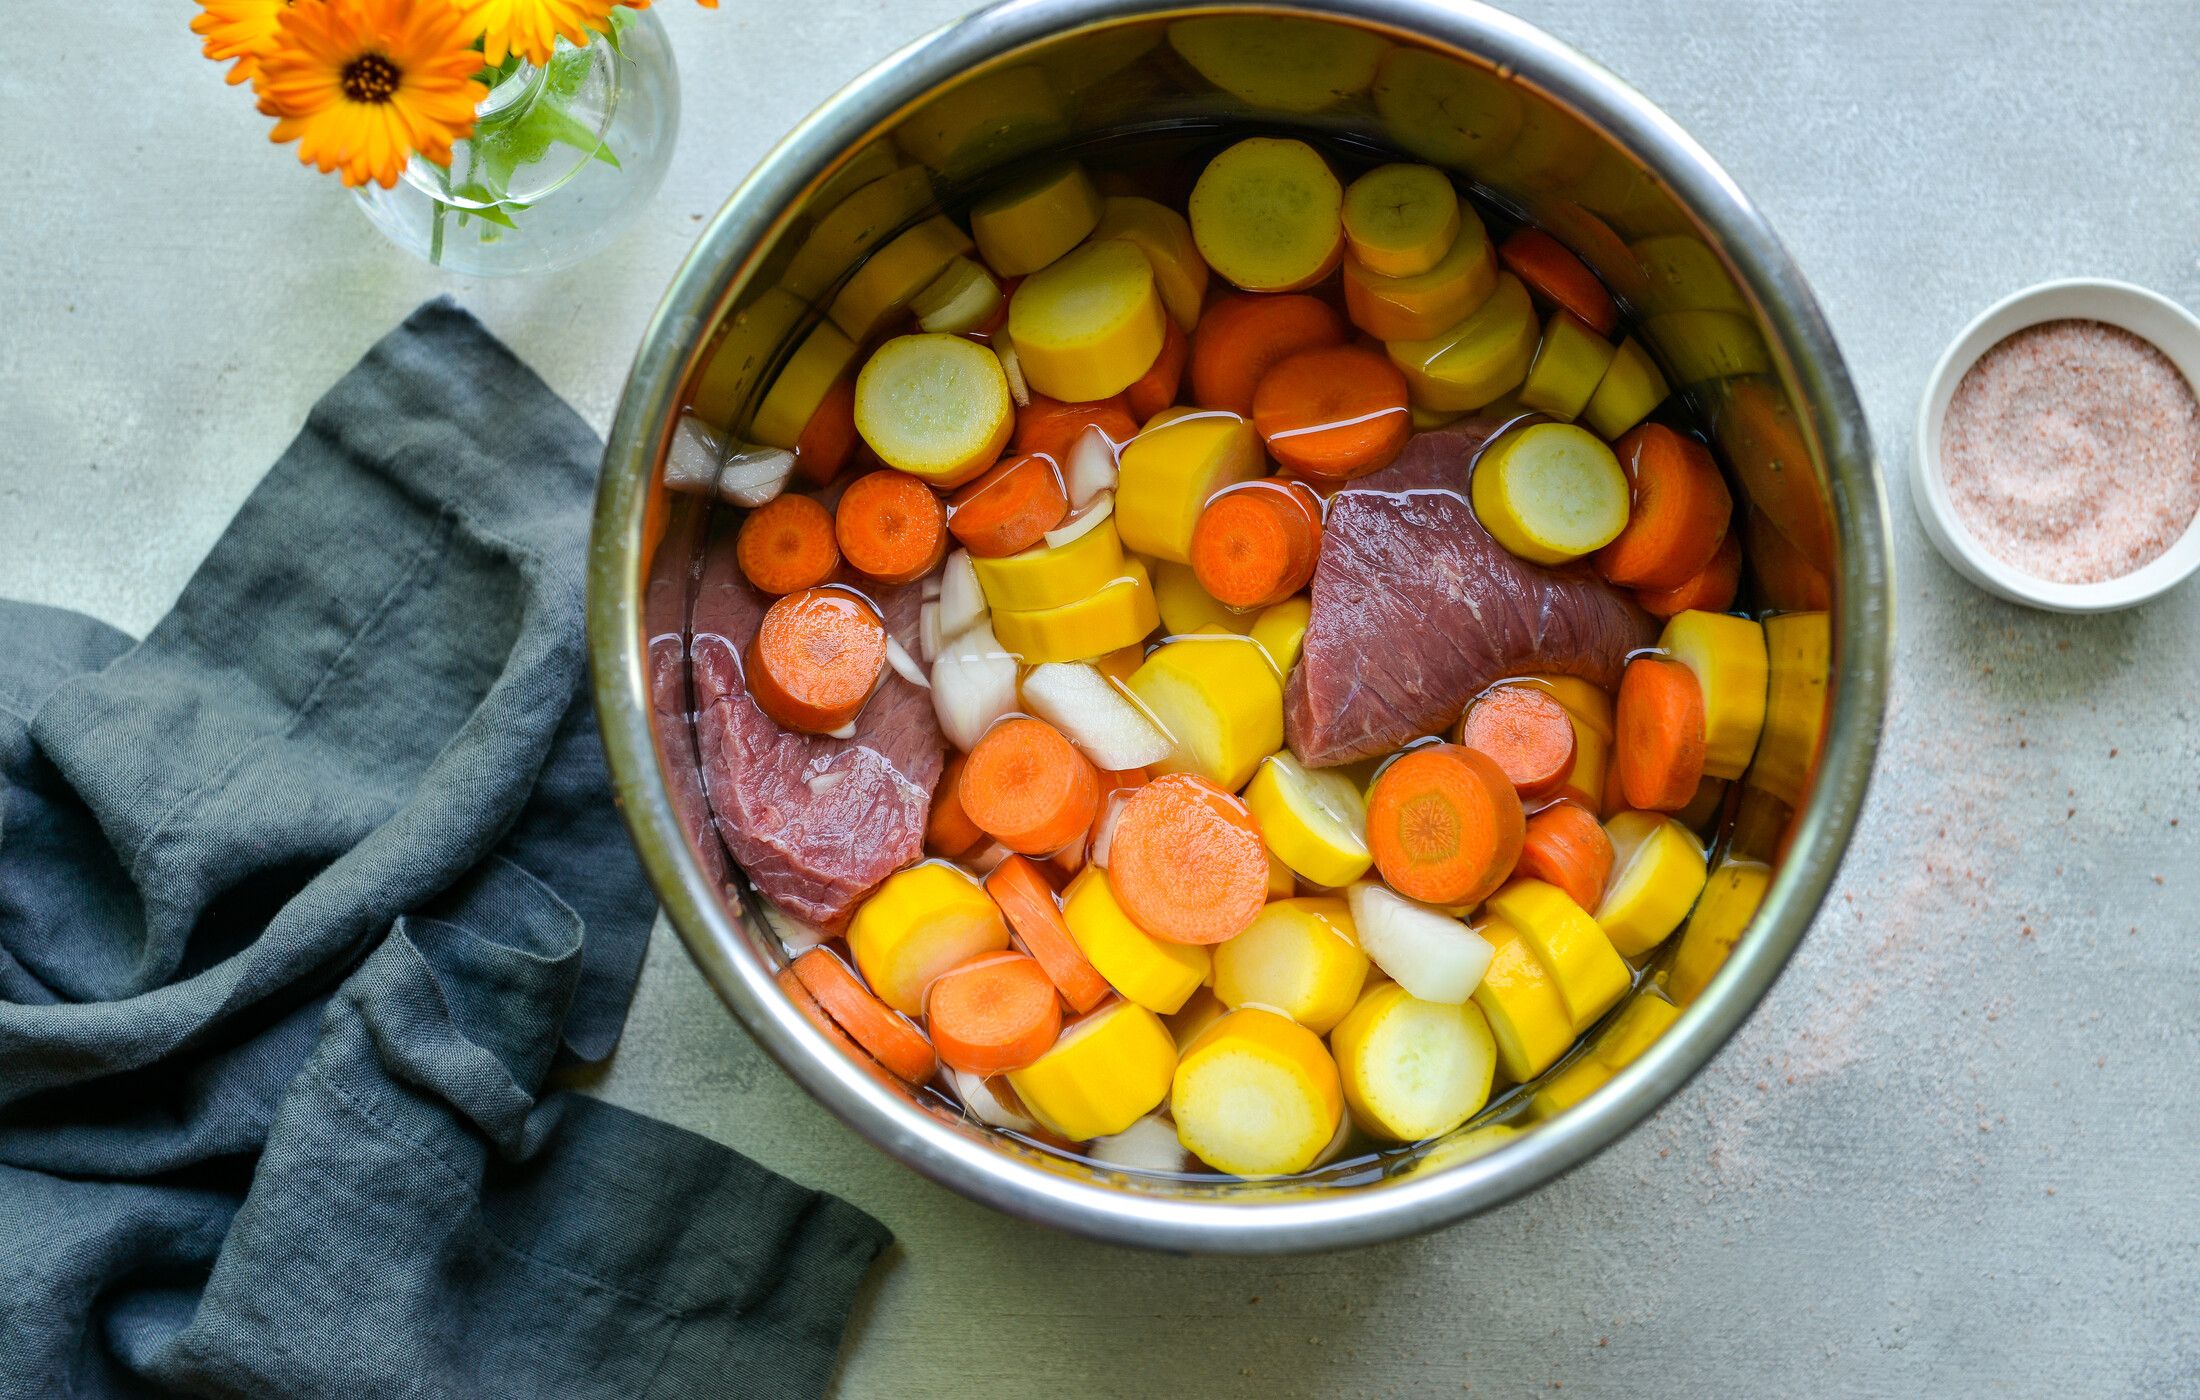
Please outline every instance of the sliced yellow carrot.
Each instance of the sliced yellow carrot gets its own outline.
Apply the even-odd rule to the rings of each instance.
[[[1722,861],[1709,877],[1672,957],[1667,979],[1667,991],[1682,1007],[1692,1004],[1719,971],[1755,915],[1770,881],[1771,868],[1761,862],[1728,858]]]
[[[913,298],[909,308],[923,331],[961,335],[975,331],[991,322],[1001,312],[1006,299],[999,283],[986,268],[967,256],[956,256],[935,279]]]
[[[1155,649],[1128,682],[1130,691],[1172,740],[1172,754],[1154,769],[1156,773],[1192,772],[1233,793],[1243,787],[1262,760],[1283,746],[1283,684],[1263,648],[1249,639],[1226,634],[1202,633],[1173,640]]]
[[[1243,794],[1268,846],[1288,868],[1315,886],[1340,889],[1365,875],[1373,860],[1366,839],[1367,806],[1360,788],[1337,769],[1308,769],[1286,750],[1265,758]]]
[[[1156,559],[1151,571],[1163,629],[1169,634],[1182,635],[1213,627],[1248,635],[1259,614],[1229,608],[1206,593],[1191,565]]]
[[[1440,167],[1472,172],[1506,150],[1520,133],[1526,104],[1510,79],[1483,67],[1406,44],[1390,48],[1379,65],[1372,91],[1376,110],[1386,132],[1403,148]]]
[[[962,337],[943,334],[920,334],[890,339],[869,357],[856,380],[854,414],[859,434],[885,464],[940,486],[956,486],[990,468],[1010,439],[1014,423],[1013,404],[998,359],[985,347]]]
[[[1702,690],[1704,713],[1704,773],[1712,778],[1741,778],[1756,751],[1766,716],[1769,667],[1765,628],[1753,619],[1688,609],[1668,620],[1658,642],[1660,649],[1693,672]]]
[[[991,616],[995,635],[1004,648],[1016,654],[1025,665],[1088,660],[1137,642],[1152,632],[1159,622],[1152,586],[1143,565],[1136,559],[1127,559],[1117,577],[1087,597],[1055,608],[1029,611],[996,609]]]
[[[1517,1083],[1527,1083],[1561,1058],[1576,1038],[1573,1020],[1556,985],[1530,942],[1509,922],[1493,915],[1476,929],[1493,947],[1494,955],[1471,999],[1483,1011],[1495,1040],[1497,1059],[1507,1078]]]
[[[1266,649],[1278,672],[1287,676],[1299,657],[1311,614],[1310,600],[1303,594],[1261,610],[1248,633]]]
[[[1768,375],[1773,371],[1769,352],[1753,320],[1741,313],[1710,310],[1675,311],[1648,318],[1643,324],[1643,336],[1656,348],[1674,383],[1683,388],[1720,379]]]
[[[1470,209],[1450,246],[1431,267],[1415,274],[1385,275],[1367,266],[1356,254],[1346,257],[1342,278],[1349,318],[1362,330],[1382,340],[1411,341],[1438,336],[1483,306],[1498,286],[1498,266],[1492,245],[1478,217]]]
[[[1034,392],[1067,402],[1102,400],[1121,392],[1145,374],[1164,345],[1166,316],[1150,264],[1137,246],[1125,240],[1106,240],[1084,245],[1023,280],[1011,297],[1008,327],[1023,373]]]
[[[1007,1073],[1007,1080],[1026,1109],[1042,1126],[1066,1139],[1080,1142],[1121,1132],[1167,1099],[1177,1061],[1176,1048],[1167,1028],[1152,1011],[1131,1001],[1110,1002],[1063,1029],[1052,1048],[1032,1063]]]
[[[1230,1008],[1222,1003],[1210,987],[1202,987],[1195,992],[1178,1011],[1169,1015],[1166,1020],[1180,1054],[1210,1026],[1229,1012]]]
[[[1301,1171],[1312,1164],[1336,1133],[1344,1108],[1337,1066],[1315,1032],[1269,1010],[1245,1008],[1218,1019],[1184,1050],[1174,1072],[1170,1101],[1181,1144],[1214,1169],[1247,1178]]]
[[[1232,412],[1192,412],[1146,429],[1120,452],[1115,518],[1126,548],[1164,561],[1190,563],[1192,537],[1207,500],[1223,487],[1265,476],[1265,458],[1251,421]]]
[[[1521,406],[1570,422],[1581,415],[1614,359],[1617,348],[1568,311],[1557,311],[1545,323],[1542,339],[1518,395]]]
[[[1768,667],[1767,695],[1762,734],[1747,780],[1791,806],[1800,804],[1816,762],[1826,715],[1827,683],[1830,661],[1829,614],[1814,610],[1769,617],[1763,621]]]
[[[764,445],[793,450],[825,396],[843,376],[855,357],[857,346],[830,323],[821,322],[812,329],[772,383],[752,419],[750,436]]]
[[[1134,1003],[1163,1014],[1177,1012],[1208,977],[1212,967],[1209,947],[1157,939],[1137,926],[1116,899],[1104,870],[1090,865],[1073,879],[1064,894],[1062,913],[1081,952],[1116,991]]]
[[[1525,287],[1509,273],[1501,273],[1490,296],[1460,322],[1428,339],[1394,341],[1385,347],[1391,359],[1406,376],[1416,404],[1440,411],[1469,411],[1481,408],[1517,387],[1523,381],[1539,340],[1539,328]]]
[[[1539,564],[1556,564],[1588,554],[1613,541],[1627,525],[1629,506],[1629,484],[1611,449],[1587,430],[1571,425],[1545,422],[1512,429],[1485,451],[1472,474],[1471,497],[1477,517],[1498,543],[1517,556]]]
[[[724,319],[718,340],[707,353],[690,394],[690,405],[695,416],[723,431],[730,429],[738,414],[746,408],[757,381],[778,354],[780,348],[810,310],[804,301],[780,287],[772,287]]]
[[[1370,1132],[1395,1141],[1411,1141],[1440,1136],[1463,1124],[1488,1101],[1497,1054],[1490,1028],[1476,1004],[1449,1005],[1418,1000],[1395,983],[1383,983],[1368,992],[1330,1035],[1344,1096],[1359,1124]]]
[[[1661,372],[1639,340],[1631,336],[1622,342],[1580,416],[1581,421],[1606,440],[1616,440],[1655,410],[1671,392]]]
[[[1256,136],[1237,142],[1207,163],[1189,198],[1188,217],[1200,252],[1214,271],[1245,291],[1290,292],[1316,283],[1336,267],[1345,244],[1341,215],[1343,190],[1324,158],[1305,142]]]
[[[973,251],[975,244],[961,228],[943,216],[935,216],[908,229],[871,255],[837,293],[829,311],[832,321],[853,340],[861,344],[885,329],[890,319],[904,312],[917,294],[938,277],[954,257]]]
[[[1325,1034],[1353,1008],[1365,981],[1369,959],[1356,942],[1350,912],[1341,897],[1285,898],[1269,903],[1242,932],[1213,948],[1214,992],[1229,1007],[1259,1006],[1280,1012],[1318,1035]]]
[[[820,218],[789,262],[782,284],[797,297],[814,301],[888,237],[933,205],[935,196],[929,171],[913,165],[883,173],[848,196]]]
[[[1435,267],[1453,247],[1462,225],[1462,209],[1450,178],[1432,166],[1400,163],[1377,167],[1356,178],[1345,192],[1341,218],[1351,254],[1367,271],[1390,278],[1412,277]]]
[[[1531,1111],[1538,1120],[1547,1120],[1587,1098],[1638,1057],[1679,1017],[1679,1007],[1647,988],[1629,1001],[1586,1053],[1538,1088],[1531,1101]]]
[[[1101,216],[1101,197],[1082,166],[1072,161],[1046,166],[973,202],[970,213],[971,232],[986,263],[1001,277],[1017,277],[1040,271],[1075,246],[1093,230]]]
[[[1705,854],[1699,841],[1683,824],[1655,812],[1621,812],[1604,825],[1615,851],[1612,870],[1593,916],[1622,957],[1638,957],[1663,942],[1690,912],[1705,884]]]
[[[1125,574],[1126,561],[1113,519],[1099,523],[1073,539],[1058,545],[1035,547],[1007,557],[973,558],[971,562],[989,607],[998,610],[1032,611],[1063,607],[1088,597]]]
[[[1049,147],[1066,133],[1055,77],[1036,65],[1020,64],[965,78],[930,99],[896,123],[893,139],[909,156],[958,181],[998,167],[1009,157]]]
[[[1388,43],[1375,33],[1318,20],[1263,14],[1255,16],[1225,16],[1179,20],[1168,27],[1169,44],[1210,83],[1257,109],[1302,114],[1322,111],[1367,90]]]
[[[911,1017],[922,1015],[924,994],[933,979],[963,961],[1009,947],[1008,930],[997,905],[974,879],[958,868],[939,862],[925,862],[891,875],[857,911],[847,931],[850,950],[870,989],[891,1007]]]
[[[1588,1027],[1629,989],[1631,974],[1593,918],[1555,887],[1539,880],[1516,878],[1489,899],[1489,911],[1517,929],[1536,952],[1565,1002],[1576,1034]]]
[[[1146,255],[1168,314],[1187,333],[1199,322],[1209,278],[1209,268],[1199,252],[1187,220],[1181,213],[1154,200],[1141,197],[1116,195],[1103,198],[1100,221],[1088,237],[1093,243],[1114,238],[1132,243]]]

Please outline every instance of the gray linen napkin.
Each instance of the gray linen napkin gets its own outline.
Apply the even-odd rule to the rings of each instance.
[[[816,1395],[827,1383],[852,1296],[887,1237],[873,1220],[690,1133],[541,1085],[556,1059],[600,1060],[616,1043],[655,909],[613,809],[583,682],[581,561],[599,445],[583,422],[465,312],[442,300],[419,309],[326,395],[166,617],[142,643],[72,612],[0,602],[0,1393],[393,1396]]]

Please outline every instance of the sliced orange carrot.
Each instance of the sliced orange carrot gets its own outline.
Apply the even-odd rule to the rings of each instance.
[[[1655,617],[1665,619],[1689,610],[1724,612],[1732,608],[1738,589],[1742,553],[1739,535],[1730,530],[1709,562],[1694,576],[1671,590],[1636,590],[1637,603]]]
[[[1068,502],[1059,467],[1052,457],[1034,454],[1010,457],[959,490],[949,499],[947,528],[974,556],[991,558],[1012,555],[1039,543],[1068,514]]]
[[[1609,336],[1618,323],[1618,311],[1607,289],[1584,262],[1550,235],[1536,229],[1523,229],[1506,239],[1499,249],[1500,260],[1534,295],[1577,316],[1602,335]]]
[[[852,454],[859,438],[854,419],[854,377],[843,377],[829,389],[798,438],[795,450],[798,469],[813,483],[823,486],[835,479]]]
[[[1138,434],[1140,420],[1134,417],[1122,395],[1090,402],[1066,403],[1033,393],[1030,404],[1018,410],[1012,450],[1018,454],[1045,454],[1060,464],[1066,463],[1069,451],[1087,427],[1097,426],[1118,447]]]
[[[1616,703],[1614,764],[1627,805],[1637,810],[1678,812],[1694,798],[1702,777],[1706,743],[1704,697],[1694,673],[1682,662],[1655,656],[1637,656],[1625,667]]]
[[[908,1019],[884,1004],[864,986],[855,973],[832,952],[817,946],[796,957],[791,967],[802,985],[845,1032],[889,1070],[911,1084],[920,1084],[931,1078],[936,1067],[933,1047]]]
[[[985,840],[985,835],[962,807],[959,794],[959,782],[966,760],[966,755],[958,753],[949,758],[937,782],[926,828],[926,848],[935,853],[952,859],[965,856]]]
[[[1107,876],[1112,893],[1134,922],[1152,937],[1183,944],[1215,944],[1230,938],[1250,924],[1266,902],[1269,862],[1257,824],[1241,800],[1197,775],[1169,773],[1139,788],[1122,807],[1111,836]]]
[[[1082,837],[1093,824],[1101,796],[1098,772],[1057,729],[1041,720],[1022,716],[1005,719],[988,730],[971,751],[957,785],[962,804],[976,825],[1013,852],[1046,855]]]
[[[1302,350],[1343,344],[1347,335],[1343,318],[1326,302],[1306,294],[1263,295],[1242,294],[1219,299],[1206,309],[1191,337],[1189,369],[1193,401],[1204,408],[1224,409],[1250,418],[1258,385],[1270,367]]]
[[[1189,339],[1172,318],[1166,325],[1163,345],[1155,360],[1143,376],[1126,389],[1123,396],[1133,417],[1142,424],[1163,410],[1175,405],[1189,353]]]
[[[940,1059],[954,1069],[977,1075],[1001,1073],[1026,1066],[1050,1049],[1059,1033],[1061,1004],[1055,985],[1034,957],[1011,951],[981,955],[944,973],[932,983],[926,994],[926,1023]]]
[[[742,523],[736,541],[737,560],[746,578],[761,592],[775,597],[820,585],[832,577],[840,562],[832,515],[815,499],[790,493],[750,512]]]
[[[886,662],[886,632],[879,614],[867,600],[843,588],[821,587],[788,594],[770,606],[746,651],[744,668],[750,693],[764,713],[786,728],[828,734],[853,720],[876,688]]]
[[[1706,568],[1725,538],[1733,505],[1728,486],[1704,445],[1659,423],[1642,423],[1620,438],[1613,448],[1630,481],[1631,504],[1628,519],[1620,534],[1593,556],[1597,571],[1608,581],[1621,586],[1657,590],[1677,588]]]
[[[885,468],[859,478],[844,490],[835,513],[835,536],[842,556],[854,569],[883,583],[907,583],[924,576],[944,558],[947,546],[946,512],[938,496],[923,481],[900,471]]]
[[[1460,743],[1493,759],[1523,800],[1531,801],[1550,796],[1564,786],[1574,769],[1576,744],[1573,721],[1564,706],[1548,690],[1526,685],[1499,685],[1488,691],[1472,704],[1461,724]]]
[[[1369,791],[1367,841],[1384,880],[1400,894],[1431,904],[1458,906],[1477,904],[1510,876],[1524,842],[1525,816],[1517,793],[1496,762],[1480,751],[1453,744],[1434,744],[1408,751],[1384,767]]]
[[[1311,513],[1299,493],[1306,490],[1302,485],[1271,480],[1251,483],[1216,494],[1203,509],[1195,525],[1190,552],[1194,574],[1207,593],[1226,606],[1245,609],[1269,606],[1291,596],[1311,580],[1319,550],[1318,503]]]
[[[1759,602],[1784,611],[1818,611],[1830,608],[1831,590],[1828,579],[1770,518],[1753,503],[1746,507],[1743,516],[1747,563],[1756,582]]]
[[[1586,912],[1595,912],[1614,861],[1614,845],[1595,815],[1573,801],[1561,801],[1541,810],[1528,820],[1522,851],[1515,870],[1518,876],[1539,879],[1558,888]]]
[[[1273,458],[1286,469],[1327,481],[1349,480],[1389,464],[1402,451],[1411,429],[1406,378],[1384,354],[1355,344],[1304,349],[1272,366],[1260,380],[1254,397],[1253,422]]]
[[[1089,1011],[1113,990],[1082,953],[1062,915],[1055,892],[1037,865],[1024,856],[1010,855],[985,878],[985,888],[1001,908],[1010,925],[1016,943],[1041,966],[1065,1002],[1079,1015]]]

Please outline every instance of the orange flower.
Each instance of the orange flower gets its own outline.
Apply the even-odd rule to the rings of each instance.
[[[292,0],[198,0],[202,11],[190,21],[190,29],[204,38],[202,53],[213,61],[236,60],[225,78],[229,84],[240,84],[257,76],[259,58],[272,48],[276,39],[279,20]]]
[[[281,16],[275,46],[261,58],[255,86],[264,111],[279,118],[270,136],[275,142],[299,141],[299,159],[324,171],[340,170],[345,185],[394,185],[413,152],[447,166],[453,141],[469,135],[486,87],[474,77],[482,58],[471,47],[474,28],[447,0],[316,0],[292,7]]]
[[[464,12],[470,32],[481,34],[484,61],[491,66],[501,63],[508,53],[516,53],[534,64],[546,64],[552,59],[556,39],[561,36],[576,46],[587,44],[591,31],[607,31],[617,0],[455,0],[456,8]]]

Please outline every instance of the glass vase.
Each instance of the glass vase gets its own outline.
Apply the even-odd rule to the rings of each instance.
[[[554,272],[595,254],[626,228],[655,193],[668,166],[678,123],[678,84],[667,35],[654,13],[621,7],[613,11],[613,31],[577,48],[560,38],[549,64],[518,63],[499,73],[479,109],[472,137],[454,144],[448,168],[415,156],[394,188],[366,186],[353,191],[364,214],[392,241],[435,265],[472,277]]]

